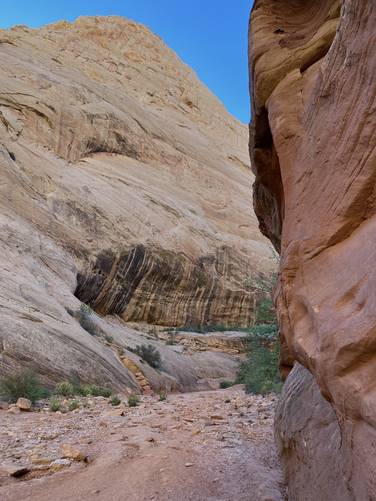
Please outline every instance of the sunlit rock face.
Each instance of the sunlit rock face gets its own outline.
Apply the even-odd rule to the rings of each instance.
[[[273,267],[272,252],[268,241],[259,235],[256,219],[251,211],[250,188],[251,184],[246,127],[231,116],[189,68],[162,41],[145,27],[118,17],[97,18],[79,18],[75,23],[61,22],[36,30],[21,26],[0,31],[0,206],[1,222],[0,374],[31,363],[48,378],[52,374],[62,376],[77,368],[85,375],[94,375],[121,384],[133,385],[118,359],[79,326],[65,309],[77,310],[80,298],[101,315],[117,315],[121,320],[171,326],[210,324],[247,325],[252,314],[253,296],[247,284],[257,269],[268,273]]]
[[[250,131],[250,149],[253,170],[256,176],[254,187],[254,205],[262,233],[268,236],[281,255],[280,274],[275,294],[283,344],[282,367],[286,375],[295,361],[306,367],[314,378],[295,370],[289,377],[276,422],[276,431],[292,500],[311,499],[366,500],[375,499],[376,394],[375,389],[376,306],[374,293],[376,289],[375,254],[376,200],[375,99],[376,57],[375,49],[376,5],[367,0],[321,1],[316,2],[256,0],[251,17],[250,32],[250,64],[252,84],[253,121]],[[342,440],[336,442],[333,433],[338,434]]]

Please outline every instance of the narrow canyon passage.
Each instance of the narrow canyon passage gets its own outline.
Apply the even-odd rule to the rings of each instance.
[[[242,385],[225,390],[169,395],[166,401],[158,401],[156,397],[143,397],[140,406],[130,408],[122,404],[114,410],[103,397],[91,398],[89,406],[67,414],[35,412],[14,415],[0,409],[1,431],[1,456],[8,459],[31,455],[40,459],[40,468],[18,479],[0,475],[0,498],[4,501],[14,501],[22,499],[41,501],[77,500],[136,501],[157,500],[274,501],[283,501],[282,477],[274,448],[272,426],[276,396],[263,397],[245,394]],[[88,458],[87,462],[74,461],[53,473],[43,464],[59,456],[62,445],[69,443]]]

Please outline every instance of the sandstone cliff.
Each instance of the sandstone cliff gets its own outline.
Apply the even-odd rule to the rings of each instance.
[[[258,235],[256,220],[249,211],[249,165],[246,128],[225,111],[224,107],[163,42],[144,27],[121,18],[103,18],[80,18],[74,23],[61,22],[36,30],[22,26],[0,31],[0,221],[1,225],[0,248],[1,285],[0,304],[0,374],[25,365],[32,365],[48,379],[61,377],[78,368],[83,377],[109,380],[112,384],[136,386],[137,382],[112,350],[85,331],[66,309],[77,311],[82,300],[101,315],[117,315],[121,320],[163,325],[212,324],[244,325],[249,323],[253,304],[252,292],[244,284],[255,269],[268,270],[272,267],[270,245]],[[102,320],[101,333],[113,336],[113,325]]]
[[[374,380],[376,366],[374,359],[376,312],[374,293],[376,285],[375,264],[375,213],[376,133],[375,100],[376,56],[375,48],[376,4],[368,0],[320,0],[316,2],[256,0],[251,17],[250,36],[250,65],[252,74],[253,106],[250,147],[253,170],[257,177],[254,186],[254,204],[262,232],[267,235],[281,254],[280,274],[275,296],[281,329],[283,349],[282,364],[286,374],[296,360],[309,371],[297,364],[288,378],[276,419],[276,434],[289,486],[289,500],[374,500],[376,483],[375,441],[376,437],[376,398]]]

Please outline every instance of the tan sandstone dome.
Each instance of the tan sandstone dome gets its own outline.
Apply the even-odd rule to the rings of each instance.
[[[263,232],[281,253],[280,275],[276,295],[283,346],[283,367],[286,375],[296,361],[287,381],[276,417],[276,434],[289,488],[289,500],[367,501],[376,499],[376,407],[374,346],[376,342],[375,269],[376,232],[375,227],[376,124],[375,103],[376,62],[376,3],[370,0],[320,0],[313,2],[298,0],[256,0],[252,13],[250,33],[250,55],[253,89],[253,123],[251,129],[251,159],[256,178],[254,189],[254,205]]]
[[[61,22],[35,30],[22,26],[0,31],[0,117],[1,219],[0,372],[5,373],[19,366],[33,365],[48,378],[51,374],[66,375],[73,368],[83,375],[104,377],[118,384],[136,384],[113,353],[81,327],[72,314],[83,300],[101,315],[118,315],[117,325],[109,328],[111,336],[122,332],[121,320],[171,326],[207,324],[247,325],[252,317],[253,295],[247,284],[257,269],[268,273],[273,267],[272,253],[268,242],[259,235],[255,216],[251,214],[250,176],[246,128],[226,112],[223,106],[165,44],[145,27],[118,17],[82,18],[73,23]]]

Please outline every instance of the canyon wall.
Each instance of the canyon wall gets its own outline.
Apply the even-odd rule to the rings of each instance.
[[[254,188],[254,207],[263,233],[270,239],[281,256],[279,278],[275,293],[282,340],[282,369],[287,376],[295,362],[294,370],[288,376],[276,417],[276,436],[285,471],[290,500],[352,500],[363,501],[376,499],[376,386],[376,305],[375,301],[376,221],[376,117],[375,113],[376,77],[376,4],[370,0],[320,0],[316,2],[256,0],[251,14],[250,31],[250,60],[253,118],[250,130],[250,150],[253,170],[256,177]]]
[[[39,29],[17,26],[9,30],[0,30],[0,269],[0,375],[30,365],[48,381],[63,377],[76,368],[84,379],[106,381],[115,386],[135,386],[136,382],[110,348],[87,332],[68,311],[78,312],[82,300],[104,318],[169,326],[213,324],[248,325],[253,314],[254,296],[248,279],[260,270],[267,273],[274,267],[271,248],[268,241],[259,235],[256,219],[249,207],[250,172],[246,127],[229,114],[220,102],[163,41],[143,26],[119,17],[88,17],[70,23],[62,21]],[[102,322],[101,332],[116,339],[121,329]],[[126,349],[128,337],[119,335],[122,349]],[[177,375],[177,361],[172,372]]]

